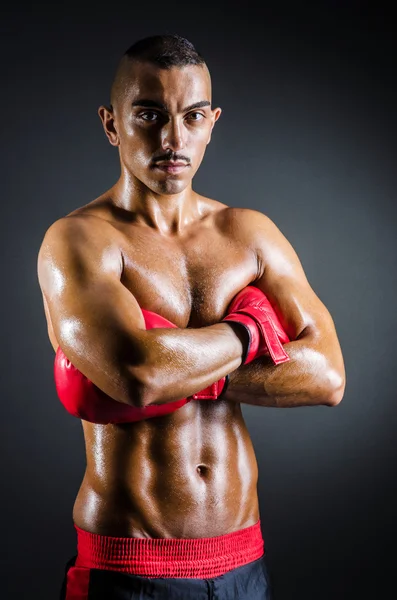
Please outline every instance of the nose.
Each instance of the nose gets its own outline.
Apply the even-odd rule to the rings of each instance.
[[[163,126],[162,131],[162,148],[165,150],[171,149],[172,151],[177,152],[183,149],[185,145],[183,126],[177,119],[170,118],[168,122]]]

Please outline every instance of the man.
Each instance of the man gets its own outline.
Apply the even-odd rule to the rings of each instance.
[[[257,494],[257,463],[239,405],[290,407],[308,405],[336,406],[344,395],[345,377],[343,359],[331,315],[308,284],[296,252],[271,220],[256,210],[234,208],[202,196],[191,189],[193,180],[222,109],[211,107],[211,81],[206,63],[190,42],[174,34],[143,39],[127,50],[118,67],[111,91],[111,106],[100,106],[99,113],[107,138],[119,151],[121,174],[116,184],[100,197],[53,223],[46,233],[39,252],[38,270],[50,340],[56,354],[55,378],[58,395],[69,412],[82,419],[88,464],[73,510],[79,552],[68,562],[61,594],[66,600],[112,598],[248,598],[252,600],[270,598],[270,585],[265,566]]]

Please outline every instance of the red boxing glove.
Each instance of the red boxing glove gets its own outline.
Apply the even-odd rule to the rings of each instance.
[[[256,358],[265,355],[270,355],[273,363],[277,365],[291,360],[282,345],[290,341],[266,295],[259,289],[253,286],[247,286],[236,295],[228,307],[227,316],[221,321],[230,321],[239,323],[245,327],[249,336],[249,341],[247,350],[243,360],[242,364],[247,364]]]
[[[166,415],[171,413],[183,406],[193,398],[186,398],[169,403],[141,408],[118,402],[111,398],[80,372],[67,358],[59,346],[56,353],[54,367],[55,385],[60,400],[68,412],[74,416],[93,423],[101,424],[134,422],[149,418]],[[146,329],[157,328],[176,328],[177,326],[156,313],[142,309],[145,321]]]

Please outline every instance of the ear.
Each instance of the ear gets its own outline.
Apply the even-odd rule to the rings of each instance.
[[[222,110],[222,109],[218,107],[212,111],[212,122],[209,137],[207,142],[207,146],[210,142],[211,140],[212,131],[216,122],[219,118],[221,114]]]
[[[120,141],[115,122],[115,118],[112,106],[108,107],[101,105],[98,110],[98,114],[102,122],[103,127],[106,135],[111,145],[116,146],[120,146]]]

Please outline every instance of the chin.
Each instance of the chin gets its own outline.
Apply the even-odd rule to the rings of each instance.
[[[168,180],[152,182],[149,186],[152,191],[160,194],[169,195],[173,195],[178,194],[184,191],[188,186],[190,184],[185,181],[168,179]]]

